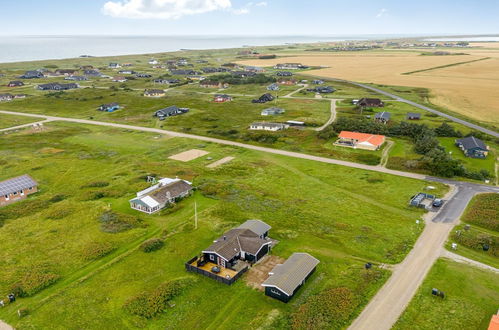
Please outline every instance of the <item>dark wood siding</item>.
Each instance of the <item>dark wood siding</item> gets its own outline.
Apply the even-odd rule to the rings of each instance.
[[[293,297],[291,296],[289,296],[285,293],[278,289],[274,287],[265,287],[265,293],[266,295],[279,300],[286,303]]]

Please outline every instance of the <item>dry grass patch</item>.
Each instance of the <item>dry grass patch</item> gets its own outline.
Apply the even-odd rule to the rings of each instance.
[[[184,162],[187,162],[209,154],[209,152],[201,150],[196,149],[192,149],[169,157],[168,156],[169,159],[176,160]]]
[[[224,158],[223,158],[208,165],[206,166],[209,168],[215,168],[222,165],[227,163],[235,159],[235,157],[229,156]]]
[[[256,265],[251,268],[248,272],[245,278],[247,285],[258,290],[263,291],[265,290],[261,285],[269,276],[269,272],[278,264],[282,264],[286,259],[277,256],[271,255],[267,255]]]

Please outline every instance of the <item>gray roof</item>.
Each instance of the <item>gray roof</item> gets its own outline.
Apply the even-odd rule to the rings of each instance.
[[[483,141],[479,139],[472,136],[468,137],[456,140],[456,142],[462,145],[464,149],[469,150],[467,149],[472,149],[479,148],[483,150],[487,150],[487,147]]]
[[[6,195],[32,187],[37,186],[37,182],[28,175],[23,175],[18,177],[17,177],[0,182],[0,195]]]
[[[252,231],[258,235],[261,236],[263,235],[271,229],[271,226],[260,220],[248,220],[242,224],[238,227],[236,228],[241,229],[248,229]]]
[[[313,271],[320,261],[314,257],[307,253],[294,253],[282,264],[276,265],[272,271],[270,276],[261,285],[265,287],[275,287],[287,294],[290,297],[294,292],[303,282],[309,274]]]
[[[224,258],[225,260],[230,261],[242,251],[255,255],[256,255],[263,246],[271,244],[270,240],[261,239],[256,233],[249,229],[236,228],[227,232],[211,244],[203,253],[215,253]]]
[[[389,112],[383,111],[384,112],[376,113],[375,118],[378,119],[383,119],[387,120],[390,119],[391,115]]]
[[[407,118],[419,118],[421,117],[421,113],[416,113],[410,112],[408,113],[407,114]]]

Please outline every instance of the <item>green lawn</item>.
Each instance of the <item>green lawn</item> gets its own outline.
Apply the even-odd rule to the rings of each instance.
[[[458,243],[458,249],[452,251],[471,259],[499,268],[499,194],[489,193],[487,194],[478,194],[471,201],[461,219],[462,224],[457,226],[451,235],[446,246],[447,249],[451,250],[451,243]],[[489,245],[489,251],[484,251],[483,247],[484,243]],[[471,226],[469,230],[464,230],[465,225]]]
[[[159,328],[179,326],[224,329],[258,327],[283,328],[291,314],[310,296],[328,288],[342,286],[352,289],[356,298],[347,320],[352,320],[389,275],[380,269],[374,277],[364,276],[364,262],[399,263],[411,248],[423,228],[414,221],[422,216],[422,210],[407,207],[407,199],[428,184],[421,181],[211,144],[201,144],[193,140],[159,137],[153,134],[64,123],[51,123],[44,132],[33,134],[17,133],[0,139],[0,180],[28,172],[39,182],[40,192],[24,201],[1,209],[0,217],[5,223],[0,229],[0,240],[7,242],[15,238],[15,244],[6,244],[0,251],[0,260],[5,261],[0,282],[0,292],[5,293],[26,274],[51,274],[59,277],[55,284],[0,310],[0,318],[19,328],[102,328],[111,325],[116,328]],[[197,254],[224,231],[251,218],[263,219],[272,226],[271,237],[281,241],[271,253],[285,257],[296,251],[309,252],[321,260],[318,271],[290,304],[282,304],[246,286],[243,277],[232,288],[203,277],[191,275],[198,281],[174,301],[176,306],[159,317],[150,321],[127,314],[122,308],[123,303],[138,292],[151,289],[163,282],[186,276],[183,263]],[[148,187],[143,176],[154,173],[166,177],[179,176],[192,181],[200,188],[194,196],[183,201],[174,209],[150,216],[129,209],[128,201],[138,190]],[[126,231],[113,234],[101,231],[98,218],[106,210],[141,217],[142,224]],[[185,163],[169,160],[168,156],[193,148],[202,148],[210,152],[211,160],[204,157]],[[147,255],[136,248],[146,239],[166,236],[165,248]],[[93,246],[107,242],[114,248],[107,255],[90,260],[86,257]],[[235,160],[217,169],[207,169],[206,165],[225,156],[235,156]],[[198,203],[199,229],[193,229],[193,203]],[[19,308],[28,308],[29,316],[19,319],[16,313]],[[107,182],[105,187],[87,187],[91,182]],[[439,195],[445,193],[445,187],[437,185]],[[63,194],[62,201],[52,197]],[[29,277],[34,283],[40,279]]]
[[[494,174],[495,168],[496,157],[496,152],[494,147],[492,147],[488,155],[485,159],[481,159],[468,157],[465,156],[461,149],[456,146],[455,143],[456,138],[439,138],[441,145],[445,148],[447,152],[451,152],[453,158],[458,159],[462,161],[466,168],[477,171],[484,169],[488,171],[489,173]]]
[[[0,114],[0,129],[12,127],[21,125],[37,121],[36,119],[28,117],[12,115]]]
[[[453,330],[461,329],[478,330],[487,329],[491,316],[497,313],[498,306],[497,295],[499,288],[498,275],[490,272],[444,259],[439,259],[433,267],[415,296],[393,329],[432,329]],[[432,288],[437,288],[445,293],[445,299],[431,295]]]

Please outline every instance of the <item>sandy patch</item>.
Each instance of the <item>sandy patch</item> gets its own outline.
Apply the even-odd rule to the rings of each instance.
[[[224,158],[223,158],[208,165],[205,167],[211,168],[215,168],[231,161],[236,157],[229,156]]]
[[[264,292],[264,288],[260,285],[269,277],[269,272],[278,264],[282,264],[286,259],[277,256],[271,255],[266,255],[260,262],[254,266],[250,268],[245,277],[245,281],[249,286]]]
[[[60,153],[66,151],[62,149],[53,148],[49,147],[44,148],[40,149],[40,152],[44,154],[55,154]]]
[[[176,160],[184,162],[187,162],[206,155],[210,153],[209,152],[201,150],[196,149],[192,149],[169,157],[167,158],[171,159]]]

